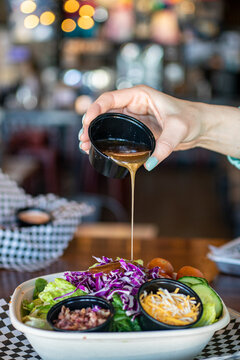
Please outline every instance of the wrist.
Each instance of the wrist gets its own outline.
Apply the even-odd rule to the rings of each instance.
[[[228,106],[224,106],[205,104],[199,103],[199,115],[201,119],[201,134],[198,139],[198,146],[221,153],[233,157],[240,158],[240,109]]]
[[[213,115],[213,109],[212,105],[203,103],[198,103],[198,114],[199,120],[201,124],[201,131],[200,135],[198,139],[198,146],[203,147],[209,147],[213,146],[215,141],[216,141],[216,136],[218,125],[217,117]]]

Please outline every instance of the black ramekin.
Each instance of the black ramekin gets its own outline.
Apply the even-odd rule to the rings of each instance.
[[[100,115],[91,122],[88,132],[91,143],[91,146],[89,154],[89,160],[93,167],[100,173],[108,177],[117,178],[123,178],[127,175],[128,171],[126,168],[118,165],[109,157],[101,152],[97,147],[96,140],[117,139],[125,140],[145,145],[152,153],[155,147],[155,139],[150,129],[140,121],[128,115],[117,113],[105,113]]]
[[[52,215],[46,210],[38,207],[34,207],[26,207],[18,209],[17,209],[15,214],[17,223],[19,227],[39,226],[49,224],[52,220]],[[21,219],[21,213],[26,212],[30,212],[32,211],[37,211],[46,215],[47,215],[48,219],[46,219],[46,221],[40,223],[36,223],[32,221],[28,221],[24,220]]]
[[[50,325],[54,330],[64,332],[106,332],[109,330],[114,314],[114,309],[111,303],[104,299],[103,298],[91,295],[81,295],[83,296],[78,296],[66,299],[56,304],[48,311],[47,316],[47,320]],[[110,310],[110,315],[105,322],[98,326],[85,330],[66,330],[57,328],[54,324],[54,320],[57,320],[59,314],[63,305],[71,310],[81,309],[84,308],[89,308],[87,307],[93,308],[94,306],[98,306],[103,309],[107,309]]]
[[[184,284],[179,282],[180,281],[164,278],[155,279],[144,283],[139,289],[137,296],[138,302],[140,306],[141,312],[139,319],[142,329],[147,331],[158,330],[176,330],[185,329],[191,327],[199,321],[202,315],[203,310],[203,306],[201,300],[195,291],[194,292],[191,288]],[[159,288],[167,289],[170,292],[174,292],[176,288],[179,288],[179,294],[189,295],[195,298],[197,303],[200,303],[198,316],[196,321],[192,323],[185,325],[171,325],[157,320],[148,314],[143,308],[140,302],[140,297],[142,293],[146,291],[148,295],[151,291],[153,294],[156,293]]]

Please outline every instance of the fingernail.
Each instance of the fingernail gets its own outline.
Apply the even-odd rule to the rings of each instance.
[[[86,116],[86,113],[84,113],[82,117],[82,124],[83,124],[85,116]]]
[[[78,138],[80,141],[80,138],[83,132],[83,128],[81,128],[78,134]]]
[[[157,158],[153,156],[154,157],[150,157],[147,161],[145,165],[146,165],[146,169],[149,171],[150,171],[154,168],[155,168],[158,163],[158,159]]]
[[[82,146],[82,141],[80,141],[79,144],[79,149],[81,153],[86,154],[86,153],[83,149],[82,151],[81,144]]]

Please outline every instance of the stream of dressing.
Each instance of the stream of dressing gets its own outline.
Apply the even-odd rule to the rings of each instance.
[[[105,140],[105,144],[104,149],[101,149],[101,151],[112,159],[119,165],[124,167],[128,169],[130,173],[131,179],[131,252],[130,257],[131,255],[131,261],[135,260],[134,259],[134,201],[135,183],[135,179],[136,173],[140,166],[144,164],[150,155],[150,150],[147,149],[146,145],[129,142],[121,140]]]

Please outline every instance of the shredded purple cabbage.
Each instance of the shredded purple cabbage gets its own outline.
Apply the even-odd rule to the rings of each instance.
[[[149,270],[148,269],[149,278],[154,279],[161,277],[164,277],[160,275],[159,274],[159,267],[155,267],[153,268]]]
[[[116,269],[107,274],[102,272],[93,274],[89,271],[75,271],[67,272],[64,274],[67,281],[79,288],[90,294],[103,297],[110,301],[115,293],[119,294],[123,304],[123,308],[126,312],[127,316],[133,316],[134,319],[139,314],[140,310],[136,297],[138,290],[143,283],[150,279],[159,277],[158,272],[159,268],[157,267],[147,271],[143,267],[135,265],[131,263],[127,263],[124,259],[120,259],[119,262],[122,269]],[[104,257],[100,258],[94,257],[98,263],[96,266],[108,264],[113,261],[111,258]]]

